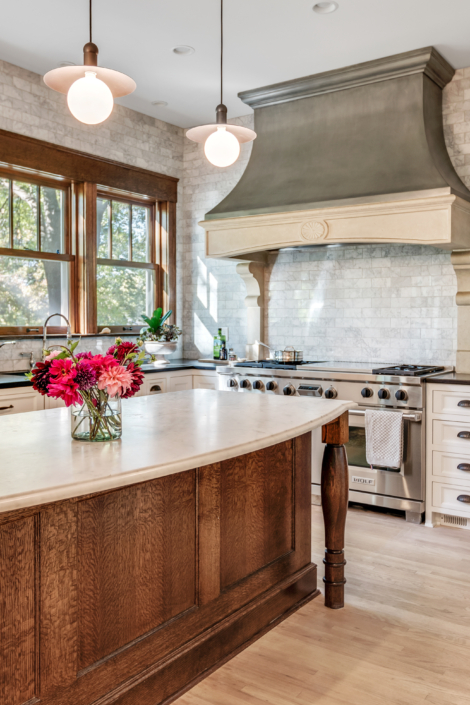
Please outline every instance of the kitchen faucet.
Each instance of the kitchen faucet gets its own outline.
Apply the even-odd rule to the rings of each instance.
[[[5,345],[11,345],[16,344],[16,343],[15,339],[14,341],[8,341],[0,342],[0,348],[1,348]]]
[[[46,359],[45,358],[44,350],[46,349],[47,335],[47,325],[50,319],[56,316],[62,317],[66,321],[67,325],[67,341],[69,344],[72,339],[70,321],[62,314],[58,313],[54,313],[49,316],[46,320],[43,327],[43,343],[42,360]]]

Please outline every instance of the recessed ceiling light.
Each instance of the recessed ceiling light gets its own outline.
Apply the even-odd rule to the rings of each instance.
[[[337,10],[339,6],[337,2],[319,2],[313,6],[313,10],[319,14],[328,14],[333,12]]]
[[[150,104],[153,106],[158,107],[163,107],[168,106],[168,102],[164,101],[154,101]]]
[[[77,65],[73,62],[69,61],[64,61],[60,62],[59,66],[62,67],[74,66]]]
[[[173,53],[179,56],[187,56],[192,54],[196,51],[193,47],[186,45],[180,45],[176,46],[172,49]]]

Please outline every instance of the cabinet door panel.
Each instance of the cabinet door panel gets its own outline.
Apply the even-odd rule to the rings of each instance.
[[[190,390],[193,388],[193,381],[192,374],[188,376],[176,376],[170,377],[169,382],[169,392],[179,391]]]
[[[27,391],[21,390],[12,389],[4,390],[0,395],[0,417],[6,415],[40,410],[44,409],[44,399],[39,393],[32,389]]]
[[[151,631],[195,604],[195,544],[196,526],[195,471],[188,471],[79,502],[79,575],[80,625],[79,668],[83,669]]]
[[[0,526],[0,702],[4,705],[19,705],[37,696],[35,681],[36,662],[35,657],[35,576],[34,572],[35,558],[35,521],[34,516]]]

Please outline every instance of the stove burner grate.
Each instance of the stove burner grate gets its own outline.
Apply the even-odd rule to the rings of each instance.
[[[375,369],[371,370],[373,374],[404,376],[411,376],[416,377],[430,374],[443,371],[444,367],[440,366],[400,365],[396,365],[388,367]]]

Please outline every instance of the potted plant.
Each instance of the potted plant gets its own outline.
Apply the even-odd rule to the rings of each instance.
[[[154,312],[151,318],[142,314],[142,319],[148,324],[140,330],[140,337],[136,344],[144,347],[145,351],[150,354],[170,354],[176,351],[177,343],[178,339],[182,332],[176,325],[165,323],[172,314],[171,310],[164,314],[162,308],[158,308]]]

